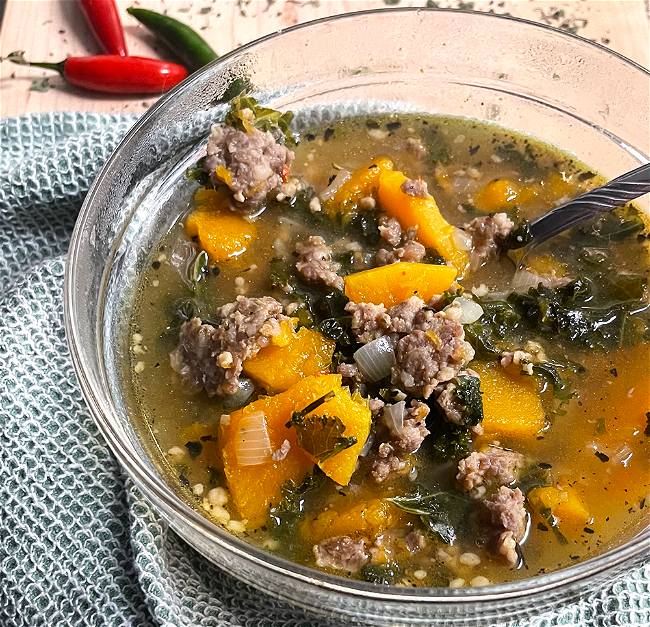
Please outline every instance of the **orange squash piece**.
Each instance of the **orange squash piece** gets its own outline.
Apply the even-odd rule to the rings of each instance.
[[[226,199],[217,190],[199,190],[195,195],[195,200],[198,204],[196,209],[186,218],[185,229],[189,238],[198,237],[199,244],[213,262],[218,263],[237,258],[248,249],[251,243],[257,237],[257,229],[256,225],[230,210]]]
[[[576,490],[569,486],[561,486],[555,487],[550,486],[535,488],[531,490],[527,497],[534,510],[539,513],[543,509],[550,509],[552,514],[557,520],[561,531],[581,530],[585,525],[590,523],[591,517],[585,504]]]
[[[415,295],[426,301],[430,300],[433,296],[449,290],[457,275],[456,269],[449,266],[413,263],[396,263],[348,275],[344,278],[346,296],[354,303],[365,302],[377,304],[383,304],[387,309]]]
[[[221,436],[224,471],[233,502],[242,518],[248,520],[252,527],[264,525],[268,517],[269,505],[278,503],[281,497],[281,488],[285,481],[292,480],[298,484],[314,466],[314,462],[296,443],[295,429],[285,427],[293,411],[299,410],[332,390],[339,390],[341,386],[341,375],[328,375],[320,377],[308,377],[289,390],[271,397],[263,397],[230,414],[229,420],[222,424]],[[235,445],[242,417],[257,411],[262,411],[265,417],[272,450],[278,450],[285,440],[289,440],[290,448],[288,454],[283,460],[267,462],[256,466],[239,466],[235,450]]]
[[[511,209],[516,206],[518,197],[521,191],[520,186],[514,181],[506,179],[495,179],[489,183],[478,193],[474,199],[475,206],[478,210],[486,212],[496,212]]]
[[[351,396],[348,388],[341,387],[341,375],[327,375],[306,377],[288,390],[271,397],[263,397],[232,413],[229,419],[222,423],[221,441],[223,446],[222,455],[227,483],[235,505],[243,519],[247,519],[253,527],[263,525],[268,517],[269,506],[280,501],[282,485],[289,480],[299,483],[314,466],[315,460],[297,445],[295,428],[286,426],[293,412],[301,409],[333,390],[335,397],[318,407],[313,414],[339,417],[345,426],[344,435],[357,437],[357,443],[320,464],[321,469],[337,483],[346,485],[355,469],[357,458],[369,434],[371,423],[371,414],[366,401],[357,395]],[[242,418],[256,411],[263,412],[272,449],[277,451],[286,439],[290,446],[287,456],[283,459],[276,461],[271,460],[255,466],[242,466],[238,464],[236,453],[236,441],[241,428]]]
[[[337,343],[325,337],[321,334],[306,328],[302,328],[296,333],[291,330],[291,335],[285,337],[284,331],[271,345],[261,349],[256,356],[245,361],[243,365],[243,371],[268,391],[273,393],[285,391],[305,377],[318,374],[328,369]]]
[[[380,174],[384,171],[390,171],[394,168],[392,161],[386,158],[375,158],[367,165],[355,171],[351,176],[336,192],[333,197],[326,205],[326,209],[330,217],[340,214],[348,219],[354,216],[358,211],[358,205],[361,198],[375,195],[379,184]]]
[[[390,527],[394,527],[400,523],[406,524],[409,520],[414,518],[404,513],[387,500],[374,499],[357,503],[344,509],[338,509],[334,508],[323,511],[314,518],[308,519],[303,522],[300,530],[301,536],[311,543],[316,544],[327,538],[338,536],[343,536],[372,539]]]
[[[497,363],[472,362],[471,366],[480,376],[484,415],[482,426],[486,434],[510,438],[533,438],[546,426],[546,416],[538,390],[537,382],[534,378],[504,369]]]
[[[380,175],[378,193],[378,199],[382,209],[399,221],[404,230],[418,225],[417,240],[426,247],[433,247],[446,261],[451,263],[457,269],[460,274],[464,273],[469,264],[469,257],[466,251],[460,249],[455,240],[455,235],[458,229],[446,221],[442,216],[433,197],[422,198],[404,193],[401,189],[402,184],[408,179],[403,173],[397,171],[383,170]]]
[[[334,456],[318,464],[322,471],[334,481],[340,485],[347,485],[356,467],[358,457],[369,435],[372,421],[371,411],[368,407],[368,401],[356,393],[352,396],[348,388],[344,387],[337,392],[335,397],[318,408],[313,414],[339,417],[345,426],[344,437],[356,437],[356,444],[340,452]]]

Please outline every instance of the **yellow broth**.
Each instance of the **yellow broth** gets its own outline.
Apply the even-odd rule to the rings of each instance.
[[[132,415],[158,466],[164,470],[180,496],[210,518],[255,545],[313,567],[312,545],[322,539],[322,528],[334,527],[354,532],[360,519],[355,503],[374,503],[412,490],[415,479],[426,484],[453,487],[456,463],[433,463],[424,447],[410,458],[408,470],[379,485],[366,479],[367,463],[363,459],[349,486],[341,487],[329,481],[307,498],[307,513],[291,532],[275,533],[271,524],[250,528],[217,488],[223,485],[219,420],[235,408],[203,393],[188,395],[177,387],[168,357],[179,337],[172,314],[180,298],[198,298],[204,315],[242,294],[249,296],[273,295],[286,305],[291,299],[277,290],[269,291],[269,262],[276,257],[290,257],[297,236],[320,234],[340,253],[355,238],[338,234],[325,222],[316,225],[281,203],[272,203],[254,220],[258,235],[241,256],[215,265],[194,287],[187,277],[198,248],[180,270],[171,263],[189,246],[183,221],[192,207],[179,207],[178,222],[162,239],[144,275],[132,316],[131,351],[125,367],[132,394]],[[532,507],[527,536],[522,546],[525,560],[519,569],[509,568],[485,547],[484,539],[463,531],[452,547],[433,539],[426,548],[412,554],[399,542],[377,559],[380,566],[397,564],[391,583],[416,586],[473,585],[517,579],[562,568],[595,555],[627,539],[647,523],[650,498],[650,344],[643,341],[611,351],[567,347],[548,338],[529,337],[541,343],[549,358],[579,363],[585,371],[568,375],[573,396],[561,404],[548,386],[540,394],[549,425],[535,437],[510,438],[495,434],[474,437],[473,448],[496,443],[524,454],[546,475],[548,483],[572,486],[588,510],[589,522],[562,528],[564,544]],[[407,115],[386,119],[348,120],[301,134],[291,174],[318,193],[341,168],[353,171],[379,156],[389,157],[406,176],[424,178],[445,219],[459,227],[485,212],[517,208],[519,218],[530,218],[603,182],[583,164],[555,148],[493,126],[455,118]],[[610,264],[621,274],[649,275],[647,240],[634,236],[600,245]],[[531,265],[538,268],[551,267],[574,277],[582,247],[566,233],[535,253]],[[461,281],[467,292],[510,291],[515,264],[506,256],[487,264]],[[428,136],[429,157],[421,158],[407,149],[407,140]],[[402,513],[395,524],[410,529],[422,527],[416,516]],[[337,513],[330,521],[327,511]]]

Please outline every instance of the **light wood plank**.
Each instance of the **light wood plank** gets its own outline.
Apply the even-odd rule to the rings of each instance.
[[[126,12],[126,8],[133,5],[164,12],[188,23],[203,35],[220,54],[274,31],[317,18],[358,10],[386,7],[386,0],[118,0],[130,53],[136,55],[171,58],[168,52]],[[586,19],[586,25],[579,28],[579,34],[605,45],[644,66],[649,67],[649,23],[645,0],[574,0],[570,1],[540,0],[477,0],[472,4],[476,10],[494,11],[559,26],[563,22],[580,27]],[[33,60],[58,61],[68,56],[94,54],[99,50],[74,0],[9,0],[0,37],[0,54],[5,55],[14,50],[25,50],[27,58]],[[142,112],[155,101],[156,97],[117,97],[92,94],[68,86],[59,78],[46,71],[16,66],[4,61],[0,66],[0,116],[11,116],[31,112],[58,110],[82,110],[117,113]],[[51,75],[52,88],[45,92],[30,91],[32,79]],[[399,6],[425,6],[427,0],[401,0]],[[460,0],[439,0],[438,5],[456,7]],[[564,17],[553,17],[553,11],[564,10]]]

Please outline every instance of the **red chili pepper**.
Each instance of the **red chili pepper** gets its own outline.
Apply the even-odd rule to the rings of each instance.
[[[290,168],[285,164],[282,168],[281,173],[281,178],[283,182],[283,183],[287,183],[289,179],[290,172]]]
[[[121,56],[127,56],[127,52],[124,34],[117,7],[114,0],[79,0],[79,3],[96,38],[106,53]]]
[[[9,53],[6,59],[20,65],[34,66],[57,71],[61,74],[68,83],[94,91],[121,94],[161,93],[170,89],[184,79],[188,73],[182,65],[141,57],[125,57],[114,55],[104,55],[84,57],[71,57],[59,63],[36,63],[26,61],[22,52]]]

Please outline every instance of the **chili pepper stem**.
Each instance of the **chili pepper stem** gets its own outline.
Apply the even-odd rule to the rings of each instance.
[[[31,62],[26,60],[22,51],[17,52],[13,52],[0,60],[6,60],[18,65],[36,67],[55,71],[64,76],[65,61],[57,63],[43,62]]]

